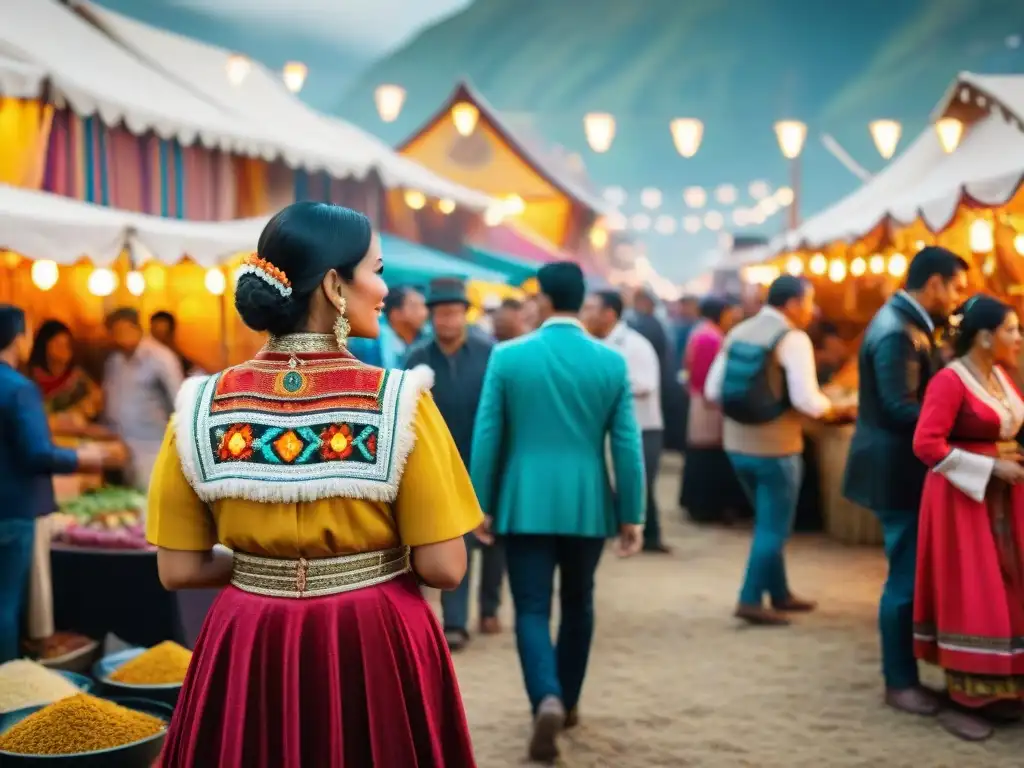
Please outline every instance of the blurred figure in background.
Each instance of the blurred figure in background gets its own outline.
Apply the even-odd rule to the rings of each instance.
[[[672,317],[671,328],[674,334],[675,354],[674,358],[682,370],[686,370],[686,363],[685,356],[689,338],[691,334],[702,322],[702,316],[700,308],[701,302],[696,296],[684,296],[675,303],[675,307]]]
[[[56,320],[47,320],[39,328],[34,340],[28,360],[28,373],[41,391],[54,433],[70,436],[78,435],[84,427],[96,421],[103,409],[103,394],[101,389],[76,362],[74,348],[74,340],[70,330],[66,325]]]
[[[503,303],[499,296],[492,294],[488,294],[484,299],[481,307],[482,311],[480,316],[475,325],[475,327],[489,337],[494,337],[494,321],[495,315]]]
[[[528,332],[538,329],[542,323],[537,297],[535,296],[528,296],[523,305],[523,319],[526,330]]]
[[[452,435],[463,463],[468,467],[471,460],[474,424],[486,370],[493,346],[491,339],[480,332],[471,332],[467,318],[469,303],[463,281],[457,278],[442,278],[431,281],[426,301],[433,329],[433,337],[419,341],[410,348],[405,362],[408,369],[424,364],[434,371],[433,398]],[[505,564],[500,543],[479,543],[474,535],[467,533],[466,542],[472,565],[472,551],[479,544],[481,548],[480,611],[480,631],[486,635],[500,632],[498,613]],[[444,632],[451,652],[461,650],[469,639],[469,614],[471,567],[467,567],[465,575],[456,590],[442,592],[441,599]]]
[[[499,342],[509,341],[523,335],[528,331],[525,312],[524,303],[512,298],[504,300],[494,316],[494,337]]]
[[[815,354],[819,384],[823,386],[830,382],[849,359],[849,351],[836,326],[827,322],[822,322],[819,326],[817,336],[815,340]]]
[[[721,348],[724,336],[742,319],[742,310],[737,299],[708,297],[700,302],[700,311],[703,319],[690,334],[685,356],[685,366],[688,371],[689,405],[687,444],[680,496],[680,505],[695,523],[729,523],[752,516],[752,510],[722,444],[723,416],[720,407],[704,398],[704,390],[709,371]]]
[[[175,317],[172,313],[165,311],[158,311],[150,317],[150,334],[155,340],[164,345],[174,352],[180,361],[184,376],[205,375],[193,362],[181,352],[176,343],[176,336],[177,322]]]
[[[385,322],[381,323],[379,337],[375,339],[352,338],[349,342],[349,351],[358,359],[366,364],[387,369],[404,368],[406,355],[409,347],[422,338],[428,317],[428,312],[422,293],[411,287],[396,286],[390,289],[385,301],[383,312]]]

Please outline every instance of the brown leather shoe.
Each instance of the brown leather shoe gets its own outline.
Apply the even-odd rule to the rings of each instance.
[[[480,620],[480,633],[484,635],[492,635],[501,634],[502,628],[499,618],[495,616],[493,617],[485,617]]]
[[[780,612],[772,609],[767,609],[761,606],[739,604],[735,611],[734,616],[756,626],[786,626],[790,624],[790,620]]]
[[[905,689],[886,689],[885,696],[886,704],[901,711],[920,716],[934,716],[941,710],[941,703],[938,697],[929,690],[919,686]]]
[[[982,719],[966,712],[955,709],[944,709],[939,713],[937,718],[939,722],[948,732],[961,739],[968,741],[984,741],[993,735],[994,730],[991,725]]]
[[[564,726],[566,718],[566,713],[562,703],[556,696],[548,696],[541,702],[534,720],[534,725],[529,748],[529,757],[531,761],[547,763],[552,763],[557,759],[559,752],[556,740],[558,734]]]
[[[817,602],[810,600],[804,600],[791,595],[784,600],[779,602],[773,602],[772,606],[776,611],[787,612],[809,612],[814,611],[817,607]]]

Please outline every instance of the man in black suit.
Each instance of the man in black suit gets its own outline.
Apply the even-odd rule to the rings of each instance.
[[[961,302],[967,287],[967,263],[951,251],[938,247],[926,247],[915,256],[909,267],[905,289],[896,293],[877,313],[866,330],[859,355],[859,411],[846,468],[843,496],[873,511],[881,522],[889,571],[881,599],[879,615],[886,703],[897,709],[919,715],[933,715],[939,711],[939,698],[920,684],[913,648],[913,609],[919,506],[926,468],[913,454],[913,438],[926,386],[941,365],[934,334]]]

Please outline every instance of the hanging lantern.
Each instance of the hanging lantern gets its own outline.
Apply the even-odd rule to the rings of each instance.
[[[901,124],[895,120],[883,119],[874,121],[869,124],[869,129],[877,150],[884,159],[888,160],[892,158],[900,139],[902,130]]]
[[[847,271],[846,263],[841,259],[834,259],[829,263],[828,276],[831,281],[835,283],[841,282],[845,279]]]
[[[126,276],[125,283],[127,289],[131,295],[138,297],[145,293],[146,283],[144,275],[138,271],[130,271]]]
[[[426,198],[424,194],[417,190],[406,190],[404,194],[404,199],[407,206],[413,210],[420,210],[426,205]]]
[[[452,119],[457,132],[464,137],[469,137],[475,129],[479,118],[479,111],[477,107],[469,102],[462,101],[457,103],[452,107],[451,112]]]
[[[804,267],[804,262],[799,256],[793,255],[787,261],[786,266],[786,270],[790,275],[797,276],[803,275]]]
[[[1024,256],[1024,234],[1019,234],[1015,236],[1013,243],[1014,248],[1018,254]]]
[[[813,254],[809,262],[809,268],[812,274],[819,276],[825,274],[828,268],[828,262],[825,256],[821,252]]]
[[[606,113],[588,113],[584,119],[585,134],[589,145],[594,152],[603,153],[609,151],[615,136],[615,121],[613,115]]]
[[[382,84],[375,89],[374,98],[378,113],[382,121],[388,123],[394,122],[400,115],[406,96],[406,90],[400,86],[392,84]]]
[[[97,268],[92,271],[88,277],[87,286],[88,291],[93,295],[99,297],[105,297],[109,296],[116,290],[118,282],[117,275],[109,269],[103,268]]]
[[[232,85],[237,86],[241,85],[247,77],[251,70],[252,64],[248,58],[239,54],[233,54],[228,57],[226,64],[226,73],[229,81]]]
[[[941,147],[948,154],[954,152],[960,143],[963,134],[964,126],[960,120],[950,117],[945,117],[940,119],[935,123],[935,127]]]
[[[662,203],[662,195],[661,191],[655,188],[647,188],[641,191],[641,204],[647,209],[654,210],[660,207]]]
[[[684,192],[684,201],[688,207],[696,209],[703,208],[707,201],[707,193],[703,188],[695,186],[687,188]]]
[[[670,128],[675,146],[679,154],[685,158],[692,158],[697,152],[701,144],[704,128],[703,124],[699,119],[691,118],[678,118],[671,121]]]
[[[896,277],[901,277],[906,274],[908,264],[905,256],[899,252],[891,254],[888,265],[888,271],[891,276]]]
[[[283,79],[286,86],[291,93],[297,93],[301,91],[308,74],[308,69],[306,65],[300,62],[293,62],[285,63],[283,70]]]
[[[977,254],[988,253],[994,251],[994,233],[992,223],[983,218],[977,218],[971,224],[969,230],[969,243],[972,252]]]
[[[515,193],[506,197],[503,202],[504,209],[506,216],[518,216],[523,214],[526,209],[525,203],[521,197]]]
[[[442,214],[447,215],[453,213],[456,207],[456,203],[450,199],[445,198],[438,201],[438,209]]]
[[[226,279],[222,270],[215,267],[207,270],[204,279],[204,284],[209,293],[215,296],[219,296],[223,295],[226,289]]]
[[[858,256],[851,262],[849,271],[852,276],[856,277],[860,277],[864,275],[867,269],[867,264],[864,258]]]
[[[33,283],[36,287],[43,291],[48,291],[54,287],[58,281],[59,277],[59,268],[55,261],[48,260],[39,260],[32,264],[30,276]]]
[[[607,230],[599,226],[595,226],[590,229],[589,236],[590,243],[594,248],[599,250],[604,248],[607,245],[609,237]]]
[[[880,254],[875,254],[870,257],[868,265],[869,271],[874,275],[880,275],[884,273],[886,266],[884,257]]]
[[[801,154],[807,135],[807,125],[797,120],[784,120],[775,123],[774,128],[781,151],[785,158],[792,160],[797,158]]]

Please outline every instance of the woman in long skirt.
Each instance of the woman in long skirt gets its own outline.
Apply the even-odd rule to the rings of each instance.
[[[384,294],[381,250],[367,218],[348,209],[317,203],[296,203],[274,216],[261,235],[258,252],[245,260],[236,293],[236,307],[251,329],[270,332],[270,341],[254,359],[211,377],[190,379],[183,388],[152,478],[146,534],[158,548],[159,576],[168,589],[225,587],[208,614],[169,731],[162,760],[165,768],[274,768],[308,766],[340,768],[471,768],[475,762],[456,678],[441,628],[420,592],[418,581],[447,590],[459,585],[467,567],[463,535],[482,523],[482,514],[452,439],[430,395],[430,370],[392,371],[365,366],[344,350],[347,336],[375,337]]]

